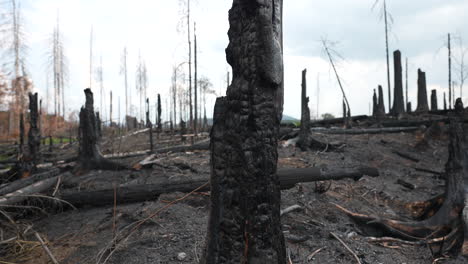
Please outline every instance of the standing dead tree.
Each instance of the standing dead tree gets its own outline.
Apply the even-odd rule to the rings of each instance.
[[[279,129],[283,106],[283,66],[282,43],[282,0],[265,0],[260,5],[257,1],[243,0],[234,0],[229,15],[230,28],[228,34],[230,42],[226,50],[226,57],[233,70],[233,82],[229,87],[225,97],[219,97],[216,102],[214,112],[214,122],[211,134],[211,204],[206,245],[200,264],[226,263],[259,263],[282,264],[286,263],[286,255],[285,244],[280,222],[280,191],[277,170],[277,150]]]
[[[306,74],[307,70],[305,68],[302,72],[302,82],[301,89],[302,87],[301,98],[301,121],[300,126],[299,139],[296,145],[303,151],[307,150],[310,144],[310,110],[308,105],[309,99],[307,95]]]
[[[151,152],[153,151],[154,147],[153,140],[153,136],[152,123],[150,119],[150,109],[149,98],[146,98],[146,127],[149,128],[149,136],[150,148]]]
[[[198,96],[197,92],[198,84],[198,80],[197,76],[198,72],[197,55],[197,42],[196,27],[196,23],[194,23],[194,119],[193,128],[196,135],[198,131]]]
[[[29,158],[33,164],[33,167],[36,167],[40,160],[40,147],[41,133],[39,127],[39,121],[40,115],[39,117],[38,96],[37,92],[36,94],[29,93],[29,103],[30,115],[29,113],[30,125],[28,135],[28,152]]]
[[[449,109],[452,109],[452,69],[452,60],[451,41],[451,35],[452,34],[448,33],[448,40],[447,44],[448,52],[448,79],[449,97]]]
[[[385,117],[385,108],[384,104],[383,89],[381,85],[378,85],[378,96],[377,117],[379,121]]]
[[[394,98],[393,103],[392,114],[396,116],[399,116],[405,113],[405,109],[403,93],[402,67],[401,60],[401,53],[398,49],[393,53],[394,59]]]
[[[158,94],[157,98],[157,124],[158,132],[159,134],[162,130],[162,123],[161,116],[162,112],[161,99],[160,94]]]
[[[389,51],[389,47],[388,34],[391,29],[391,25],[393,24],[393,19],[390,13],[388,13],[387,9],[386,0],[379,0],[375,0],[374,4],[372,8],[373,10],[377,4],[381,1],[382,2],[382,6],[381,10],[380,19],[384,18],[385,34],[386,58],[387,68],[387,72],[388,94],[388,107],[390,108],[391,106],[391,93],[390,72],[390,66]]]
[[[468,47],[464,46],[463,39],[461,36],[457,36],[458,42],[458,51],[454,57],[454,59],[453,57],[455,63],[454,67],[457,73],[459,87],[460,93],[460,98],[463,98],[463,89],[465,81],[468,79],[468,68],[466,65],[466,60],[465,62],[466,57],[468,54]]]
[[[434,88],[432,91],[431,89],[431,111],[437,111],[438,109],[438,107],[437,92]]]
[[[417,98],[418,100],[418,104],[416,110],[418,112],[428,112],[429,110],[427,95],[426,79],[426,75],[425,72],[424,72],[419,69],[418,70],[418,82],[417,80],[418,88],[418,94]]]
[[[131,102],[131,99],[128,88],[128,79],[127,72],[128,74],[127,65],[127,55],[128,55],[126,46],[125,48],[124,46],[123,52],[121,56],[121,60],[120,73],[122,75],[124,75],[125,98],[125,116],[129,116],[129,102]]]
[[[94,169],[115,170],[125,169],[126,167],[117,163],[112,162],[104,158],[101,153],[98,146],[99,130],[98,120],[94,111],[94,101],[92,92],[89,88],[84,90],[86,98],[85,106],[81,108],[79,116],[80,117],[79,128],[79,153],[78,155],[79,169],[88,170]]]

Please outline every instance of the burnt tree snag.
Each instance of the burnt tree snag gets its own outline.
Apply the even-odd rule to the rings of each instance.
[[[18,157],[21,158],[24,154],[24,142],[25,132],[24,121],[24,117],[23,113],[20,113],[19,124],[19,140],[18,153]]]
[[[40,159],[39,154],[40,156],[40,145],[41,135],[39,127],[38,93],[34,93],[36,94],[29,93],[30,125],[28,135],[28,154],[29,158],[33,164],[34,168],[37,165]]]
[[[383,89],[381,85],[378,85],[378,97],[377,118],[380,119],[384,118],[385,116],[385,107],[384,102]]]
[[[436,111],[438,110],[438,106],[437,93],[435,89],[431,90],[431,111]]]
[[[446,98],[446,94],[444,91],[443,96],[443,103],[444,107],[443,110],[447,110],[447,103]]]
[[[406,109],[407,113],[411,113],[412,111],[412,103],[410,102],[408,102],[406,106]]]
[[[417,82],[418,86],[418,97],[417,95],[418,100],[417,105],[416,112],[428,112],[429,108],[427,98],[426,78],[426,76],[425,72],[424,72],[419,69],[418,70],[418,78]]]
[[[464,231],[463,210],[465,206],[465,192],[464,177],[468,172],[468,165],[466,149],[466,141],[461,122],[452,117],[449,132],[450,136],[449,151],[449,157],[445,167],[445,173],[446,185],[444,194],[426,202],[416,202],[424,207],[418,210],[418,221],[407,222],[354,213],[338,205],[337,207],[359,223],[377,228],[385,234],[411,241],[418,241],[430,246],[432,252],[435,253],[435,257],[450,255],[454,256],[460,253],[463,243],[465,243],[464,248],[468,246],[467,241],[464,241]]]
[[[393,103],[392,114],[395,116],[399,116],[404,113],[405,113],[404,104],[403,90],[402,71],[401,56],[401,52],[398,50],[396,50],[393,55],[394,57],[394,98]]]
[[[200,263],[206,264],[225,263],[261,263],[282,264],[286,263],[285,243],[280,223],[280,187],[277,172],[277,151],[279,130],[283,107],[283,65],[282,42],[282,0],[253,1],[249,0],[234,0],[229,15],[230,28],[228,34],[230,42],[226,50],[227,61],[232,66],[233,78],[225,96],[217,99],[214,111],[214,122],[211,133],[211,204],[206,247]]]
[[[94,105],[93,94],[90,88],[84,90],[86,98],[85,106],[81,108],[79,116],[80,117],[79,128],[79,148],[78,161],[80,169],[89,170],[93,169],[116,170],[125,169],[125,166],[110,161],[104,158],[99,150],[98,141],[98,131],[99,123],[97,119],[97,112],[95,115],[93,103]]]
[[[149,98],[147,98],[146,101],[146,127],[149,128],[149,136],[150,150],[153,151],[154,147],[153,141],[153,137],[152,124],[150,118],[149,109],[150,111]]]
[[[101,139],[102,135],[102,123],[100,117],[100,113],[98,112],[97,111],[95,115],[96,119],[95,117],[96,126],[96,130],[98,138],[97,137],[98,141]]]
[[[162,112],[161,103],[161,98],[159,93],[158,95],[158,99],[157,103],[158,101],[157,112],[157,125],[158,133],[161,133],[162,129],[162,123],[161,116]]]
[[[308,148],[310,144],[310,129],[309,131],[310,123],[310,110],[308,105],[309,99],[309,97],[307,97],[307,93],[306,76],[307,71],[305,68],[302,72],[302,82],[301,89],[302,89],[301,96],[301,119],[299,137],[299,141],[298,139],[297,145],[302,151],[306,151]]]
[[[376,93],[376,91],[374,88],[373,93],[373,106],[372,115],[375,119],[377,117],[378,105],[378,101]]]

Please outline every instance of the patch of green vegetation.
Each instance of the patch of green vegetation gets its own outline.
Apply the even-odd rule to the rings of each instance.
[[[71,138],[67,137],[62,138],[62,140],[58,137],[52,137],[52,144],[54,145],[62,143],[69,143]],[[45,145],[49,145],[50,143],[50,139],[51,138],[47,137],[44,142],[43,144]],[[72,138],[72,140],[70,141],[74,142],[77,140]]]
[[[3,154],[4,155],[0,155],[0,161],[8,160],[10,157],[10,156]]]

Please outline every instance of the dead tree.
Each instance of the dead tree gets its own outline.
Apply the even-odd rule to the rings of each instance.
[[[374,88],[373,93],[373,101],[372,116],[375,118],[377,116],[378,106],[378,101],[376,93],[376,91]]]
[[[384,235],[397,237],[407,240],[419,242],[423,243],[431,248],[431,252],[435,253],[436,257],[447,255],[458,255],[464,242],[464,231],[463,211],[465,204],[465,192],[464,177],[468,170],[468,165],[466,157],[466,140],[461,123],[458,119],[452,118],[449,131],[450,136],[449,151],[449,157],[445,167],[445,172],[446,186],[444,194],[428,201],[411,203],[407,207],[413,209],[416,213],[416,221],[407,222],[382,218],[361,214],[351,212],[338,205],[336,206],[343,211],[359,223],[375,227]],[[463,111],[463,107],[460,99],[458,107],[456,105],[457,112]]]
[[[380,119],[384,118],[385,116],[385,107],[384,102],[383,89],[381,85],[379,85],[378,88],[378,97],[377,118]]]
[[[432,91],[431,89],[431,111],[437,111],[438,109],[438,107],[437,92],[434,88]]]
[[[38,95],[36,92],[35,94],[29,93],[29,97],[30,121],[30,126],[28,134],[28,154],[29,158],[33,164],[34,168],[38,164],[40,157],[39,158],[40,152],[40,145],[41,133],[38,124],[39,124],[38,101]]]
[[[79,116],[80,117],[79,128],[79,149],[78,160],[80,169],[89,170],[93,169],[114,170],[125,169],[125,166],[110,161],[104,158],[100,152],[98,144],[99,132],[98,128],[100,123],[97,113],[94,112],[94,106],[93,94],[90,88],[84,90],[86,98],[85,106],[81,108]]]
[[[24,117],[23,113],[20,113],[19,120],[19,141],[18,156],[19,158],[24,155],[24,142],[25,132],[24,121]]]
[[[197,53],[197,42],[196,27],[196,23],[194,23],[194,120],[193,129],[195,134],[199,133],[198,132],[198,95],[197,91],[198,87],[198,74]]]
[[[451,46],[451,36],[449,32],[448,34],[448,40],[447,44],[448,52],[448,71],[449,95],[449,109],[452,109],[452,87],[451,68],[452,63]]]
[[[429,110],[428,102],[427,97],[426,79],[426,75],[425,72],[424,72],[419,69],[418,70],[418,82],[417,80],[418,88],[418,104],[416,110],[416,112],[428,112]]]
[[[180,122],[180,131],[181,141],[184,142],[186,141],[185,135],[186,133],[186,123],[185,121],[181,119]]]
[[[226,50],[226,57],[233,70],[233,80],[225,96],[217,99],[214,111],[214,122],[211,134],[211,204],[206,245],[200,264],[226,263],[286,263],[286,255],[285,244],[280,222],[280,190],[278,176],[276,172],[278,155],[277,150],[279,129],[283,106],[283,66],[282,43],[282,1],[266,0],[261,2],[246,0],[234,0],[229,15],[230,28],[228,34],[230,42]]]
[[[443,96],[444,111],[445,110],[447,110],[447,105],[446,94],[444,91]]]
[[[159,134],[162,130],[162,126],[161,113],[162,115],[161,99],[160,94],[158,94],[158,98],[157,115],[157,124],[158,132]]]
[[[394,57],[394,95],[392,113],[394,116],[398,116],[402,115],[405,111],[403,92],[402,68],[401,59],[401,52],[398,50],[396,50],[393,55]]]
[[[410,102],[408,102],[406,106],[406,111],[407,113],[411,113],[412,111],[412,103]]]
[[[296,145],[303,151],[307,150],[310,144],[310,129],[309,131],[310,123],[310,110],[308,105],[309,99],[307,95],[306,74],[307,70],[305,68],[302,72],[302,82],[301,89],[302,89],[301,96],[301,121],[300,126],[299,139]]]
[[[150,119],[150,115],[149,108],[150,110],[149,98],[147,98],[146,101],[146,127],[149,128],[149,134],[150,150],[153,151],[154,147],[153,141],[153,137],[152,124]]]

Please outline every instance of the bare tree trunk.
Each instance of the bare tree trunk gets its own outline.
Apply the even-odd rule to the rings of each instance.
[[[394,55],[394,96],[392,112],[393,115],[398,116],[404,114],[405,110],[403,92],[402,72],[401,57],[401,52],[398,50],[396,50],[393,55]]]
[[[384,0],[384,13],[385,31],[385,35],[386,49],[386,53],[387,71],[388,91],[388,102],[389,112],[390,114],[391,110],[390,108],[392,104],[391,103],[391,92],[390,73],[390,67],[389,52],[388,33],[388,21],[387,14],[386,1]]]
[[[38,104],[38,95],[36,92],[35,94],[29,93],[29,97],[30,105],[29,103],[30,115],[30,126],[28,134],[28,153],[29,159],[33,164],[34,167],[39,163],[40,157],[39,158],[40,152],[40,143],[41,135],[40,130],[38,125],[39,121]]]
[[[260,3],[248,0],[234,0],[229,15],[230,28],[228,32],[230,43],[226,51],[227,59],[233,70],[233,81],[224,97],[217,98],[214,113],[214,121],[211,140],[211,204],[206,247],[200,263],[206,264],[225,263],[257,263],[282,264],[286,263],[285,243],[280,223],[280,192],[278,176],[276,172],[278,155],[277,150],[279,129],[283,106],[282,7],[282,1],[267,0]]]
[[[310,112],[308,104],[309,100],[309,97],[307,97],[306,73],[307,71],[305,68],[302,72],[302,82],[301,89],[302,87],[301,98],[301,120],[299,136],[299,141],[298,139],[297,145],[302,151],[306,151],[309,148],[310,144]]]
[[[100,122],[94,112],[94,105],[93,94],[89,88],[85,89],[86,101],[85,106],[81,108],[80,114],[79,135],[80,142],[79,143],[79,148],[78,161],[81,169],[95,169],[114,170],[125,169],[125,166],[109,161],[102,156],[98,146],[98,125]]]
[[[451,37],[449,32],[448,35],[448,73],[449,91],[449,109],[452,109],[452,88],[451,71]]]
[[[429,110],[427,95],[426,80],[426,76],[425,72],[424,72],[419,69],[418,70],[418,103],[416,111],[419,112],[428,112]]]
[[[153,141],[152,124],[150,119],[150,115],[149,108],[150,110],[149,98],[147,98],[146,101],[146,108],[147,106],[146,113],[146,125],[148,129],[149,127],[149,136],[150,148],[151,152],[152,152],[154,148]]]
[[[112,118],[113,108],[113,100],[112,91],[110,91],[110,110],[109,114],[110,112],[109,119],[109,127],[112,127],[112,122],[113,122]]]
[[[437,95],[437,91],[434,89],[432,90],[431,91],[431,111],[437,111],[438,109]]]
[[[406,56],[405,69],[405,89],[406,87],[405,105],[408,106],[408,101],[409,103],[408,98],[408,59]],[[407,107],[407,112],[409,113],[412,111],[408,111],[408,108]]]
[[[193,125],[192,98],[192,61],[191,63],[192,57],[191,43],[190,28],[190,0],[187,0],[188,5],[187,20],[188,37],[189,53],[189,64],[188,62],[189,68],[189,106],[190,120],[189,125],[190,129],[193,129]]]
[[[158,132],[159,134],[162,130],[161,113],[162,115],[161,99],[160,94],[158,94],[158,98],[157,115],[157,122]]]
[[[380,120],[385,117],[385,108],[384,104],[383,89],[381,85],[379,85],[378,88],[378,106],[377,119]]]
[[[447,110],[447,105],[446,94],[444,91],[443,96],[444,103],[443,101],[444,105],[444,110]]]
[[[196,23],[194,23],[194,71],[194,115],[195,113],[194,122],[194,131],[196,135],[198,131],[198,106],[197,89],[198,85],[197,74],[197,36],[195,32],[196,32]]]
[[[377,117],[378,111],[378,100],[375,88],[373,91],[373,102],[372,115],[375,119]]]

